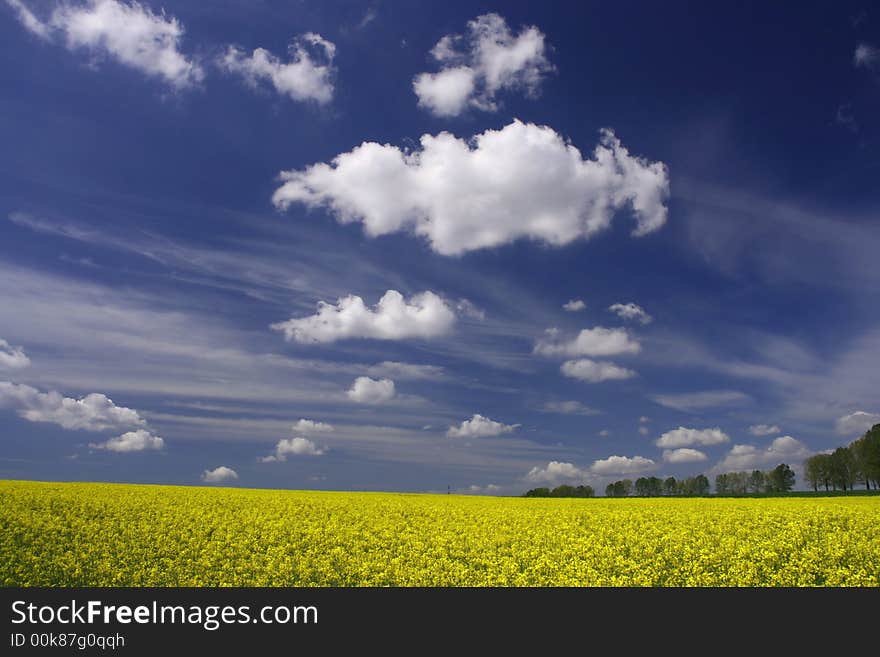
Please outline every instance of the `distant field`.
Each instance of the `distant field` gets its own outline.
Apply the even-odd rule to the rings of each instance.
[[[870,586],[880,586],[880,497],[819,497],[732,499],[536,499],[366,493],[280,491],[238,489],[2,481],[0,485],[0,584],[7,586]]]

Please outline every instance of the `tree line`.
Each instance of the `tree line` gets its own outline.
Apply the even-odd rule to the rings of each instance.
[[[866,490],[880,490],[880,424],[876,424],[861,437],[845,447],[839,447],[832,452],[814,455],[804,462],[804,477],[808,484],[817,492],[823,486],[825,491],[834,490],[852,491],[857,484],[863,484]]]
[[[793,470],[784,462],[769,471],[754,470],[750,473],[746,471],[723,473],[716,476],[715,481],[715,490],[717,495],[742,495],[752,493],[764,493],[775,494],[791,492],[796,480]]]

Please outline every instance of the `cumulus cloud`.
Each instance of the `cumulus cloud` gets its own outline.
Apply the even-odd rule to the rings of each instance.
[[[697,411],[702,409],[741,404],[749,401],[750,397],[742,392],[729,390],[717,390],[692,393],[657,395],[652,397],[653,401],[663,406],[684,412]]]
[[[431,55],[442,67],[437,73],[423,72],[414,78],[413,89],[418,98],[419,105],[439,117],[457,116],[470,106],[487,112],[499,109],[496,97],[499,91],[520,90],[533,97],[538,93],[543,76],[554,69],[545,55],[547,48],[543,33],[535,26],[524,27],[517,36],[511,32],[504,18],[494,13],[488,13],[468,22],[466,35],[446,35],[432,48]]]
[[[616,303],[609,307],[610,311],[615,313],[621,318],[628,321],[635,321],[645,325],[651,323],[654,319],[642,308],[634,303]]]
[[[315,315],[272,324],[270,328],[283,332],[287,340],[307,344],[329,343],[344,339],[363,338],[383,340],[401,340],[409,338],[433,338],[449,333],[455,321],[455,313],[443,299],[431,291],[416,294],[407,300],[397,290],[388,290],[373,308],[368,308],[360,296],[350,295],[339,299],[335,305],[320,301]]]
[[[258,460],[263,463],[278,462],[283,462],[287,460],[288,456],[320,456],[325,454],[325,449],[317,446],[314,442],[306,438],[300,437],[292,437],[279,440],[273,453],[264,457],[260,457]]]
[[[0,369],[21,369],[30,365],[30,360],[21,347],[14,347],[5,340],[0,337]]]
[[[158,77],[177,89],[197,84],[205,77],[202,68],[179,50],[185,30],[176,18],[167,16],[164,12],[157,14],[137,2],[126,3],[115,0],[89,0],[83,4],[59,3],[53,11],[47,22],[40,21],[21,0],[5,0],[15,11],[20,22],[30,31],[47,40],[62,38],[69,50],[86,49],[93,55],[106,57],[151,76]]]
[[[780,427],[776,425],[758,424],[756,425],[752,425],[748,427],[748,431],[751,435],[758,436],[766,436],[780,433],[781,431]]]
[[[578,299],[570,300],[562,306],[565,311],[570,312],[577,312],[582,310],[586,308],[586,303],[582,300]]]
[[[650,471],[656,468],[656,463],[651,459],[640,456],[628,457],[615,455],[605,459],[597,460],[593,463],[590,469],[593,473],[600,475],[618,475],[635,474]]]
[[[442,366],[414,364],[402,362],[390,361],[385,361],[372,366],[367,369],[367,374],[374,377],[399,379],[402,380],[439,380],[445,376],[445,370]]]
[[[447,436],[454,438],[475,438],[496,436],[510,433],[516,430],[520,426],[519,424],[507,425],[500,422],[494,421],[479,414],[475,414],[471,419],[463,421],[459,426],[448,427]]]
[[[238,475],[236,471],[226,466],[220,466],[212,470],[204,470],[200,477],[203,482],[210,483],[224,483],[238,480]]]
[[[361,376],[356,378],[352,386],[347,392],[347,396],[354,402],[364,404],[378,404],[386,402],[395,397],[396,392],[394,382],[389,379],[383,379],[375,380],[365,376]]]
[[[89,443],[89,447],[95,449],[102,449],[117,452],[137,452],[153,450],[163,450],[165,443],[162,437],[157,436],[146,430],[140,429],[141,430],[131,431],[99,443]]]
[[[665,448],[673,448],[686,447],[694,445],[715,445],[729,442],[729,436],[719,428],[696,429],[681,427],[664,433],[654,442],[658,447]]]
[[[671,450],[663,450],[662,457],[665,462],[676,464],[681,463],[688,463],[706,461],[708,458],[704,452],[690,448],[680,448]]]
[[[761,448],[750,445],[734,445],[725,457],[713,468],[713,472],[719,472],[740,471],[776,465],[784,461],[789,464],[801,462],[811,455],[811,451],[801,442],[790,436],[784,436],[774,439],[769,446]]]
[[[34,422],[47,422],[56,424],[66,429],[95,431],[118,430],[129,428],[146,427],[146,422],[135,409],[118,406],[103,393],[91,393],[79,399],[68,398],[55,391],[44,393],[30,386],[8,382],[0,382],[0,408],[8,408],[16,410],[21,418]]]
[[[587,472],[568,462],[551,461],[544,467],[534,466],[526,475],[526,480],[533,483],[556,484],[562,482],[582,481],[586,477]]]
[[[290,62],[285,63],[264,48],[257,48],[249,55],[235,46],[230,46],[218,63],[223,70],[241,76],[251,87],[258,87],[261,81],[271,84],[278,93],[297,101],[313,100],[324,105],[331,100],[334,92],[333,78],[335,74],[333,63],[336,48],[334,44],[315,33],[307,33],[294,39],[289,47]]]
[[[294,433],[303,433],[308,434],[321,433],[325,433],[334,431],[334,427],[331,425],[323,422],[306,419],[299,419],[293,426]]]
[[[856,67],[862,67],[871,70],[880,70],[880,49],[868,43],[859,43],[855,50],[853,62]]]
[[[600,362],[587,359],[570,360],[563,363],[560,369],[565,376],[590,383],[597,383],[609,380],[624,380],[637,376],[636,372],[608,362]]]
[[[839,417],[836,422],[836,431],[839,435],[846,436],[854,436],[862,434],[880,422],[880,414],[861,411],[858,411]]]
[[[611,329],[600,327],[589,329],[583,329],[574,339],[560,339],[557,329],[550,329],[545,332],[545,336],[537,341],[534,348],[534,353],[545,356],[579,357],[584,356],[609,356],[623,354],[637,354],[641,349],[640,343],[631,337],[625,329]]]
[[[501,486],[494,484],[489,484],[485,486],[473,485],[469,486],[466,492],[471,494],[484,495],[497,495],[501,490]]]
[[[297,202],[312,208],[327,207],[341,223],[361,222],[370,237],[409,230],[426,239],[434,251],[444,255],[458,255],[527,238],[558,246],[594,236],[610,226],[615,212],[630,207],[637,223],[632,235],[641,237],[662,227],[666,223],[669,180],[666,165],[630,155],[611,130],[603,130],[592,159],[583,159],[579,151],[551,128],[516,120],[499,130],[488,130],[466,141],[446,132],[420,137],[421,150],[404,150],[392,145],[366,142],[326,163],[316,163],[302,170],[281,171],[282,185],[274,192],[273,203],[282,210]]]
[[[570,400],[564,401],[547,401],[540,409],[546,412],[575,415],[596,415],[601,414],[601,411],[585,405],[578,401]]]
[[[6,4],[14,11],[19,22],[29,31],[39,37],[47,40],[51,38],[50,27],[42,21],[20,0],[5,0]]]

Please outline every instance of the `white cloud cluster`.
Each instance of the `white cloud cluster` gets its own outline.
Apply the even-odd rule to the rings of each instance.
[[[95,449],[101,449],[110,451],[123,453],[130,452],[138,452],[152,450],[162,450],[165,445],[164,439],[153,434],[147,430],[142,429],[134,431],[130,431],[118,436],[99,443],[89,443],[89,447]]]
[[[579,299],[572,299],[567,302],[562,306],[565,311],[570,312],[577,312],[586,309],[586,304],[583,300]]]
[[[685,412],[697,411],[702,409],[741,404],[749,401],[750,397],[742,392],[729,390],[718,390],[716,391],[706,391],[691,393],[656,395],[652,397],[655,402],[666,407]]]
[[[610,380],[624,380],[637,376],[635,371],[607,362],[596,361],[589,359],[580,359],[565,361],[560,369],[565,376],[590,383],[597,383]]]
[[[615,313],[621,318],[628,321],[636,321],[644,325],[651,323],[654,319],[642,308],[634,303],[616,303],[609,307],[610,311]]]
[[[8,382],[0,382],[0,408],[10,408],[16,410],[21,417],[29,421],[54,423],[66,429],[97,431],[146,427],[146,422],[135,409],[118,406],[103,393],[91,393],[79,399],[68,398],[55,391],[44,393],[30,386]]]
[[[575,400],[567,400],[565,401],[547,401],[540,409],[546,412],[553,413],[576,415],[598,415],[602,412]]]
[[[758,436],[766,436],[780,433],[781,431],[780,427],[776,425],[758,424],[756,425],[752,425],[748,427],[748,431],[751,435]]]
[[[491,483],[485,486],[476,485],[476,484],[469,486],[466,492],[479,495],[497,495],[501,490],[501,486]]]
[[[568,462],[551,461],[544,467],[534,466],[526,475],[526,480],[533,483],[537,483],[556,484],[562,482],[582,481],[586,477],[587,472]]]
[[[713,468],[714,472],[740,471],[769,466],[774,466],[782,462],[786,462],[790,465],[801,462],[811,455],[811,451],[801,442],[790,436],[783,436],[773,440],[769,446],[762,448],[749,445],[734,445],[725,457]]]
[[[674,448],[687,447],[695,445],[715,445],[729,442],[729,436],[719,428],[696,429],[681,427],[664,433],[654,442],[658,447],[665,448]]]
[[[861,411],[857,411],[843,416],[837,419],[835,428],[838,435],[845,436],[856,436],[864,433],[876,424],[880,423],[880,414]]]
[[[495,99],[498,91],[523,89],[531,97],[538,92],[543,76],[554,68],[546,58],[545,36],[537,27],[527,26],[515,37],[511,32],[504,18],[494,13],[488,13],[468,22],[466,35],[445,35],[430,52],[442,68],[438,73],[421,73],[414,78],[413,89],[418,98],[419,105],[439,117],[458,116],[469,106],[486,111],[494,111],[499,107]]]
[[[371,366],[367,369],[367,374],[373,377],[388,378],[404,380],[438,380],[444,377],[445,373],[444,368],[440,366],[416,364],[393,361],[384,361],[375,365]]]
[[[389,401],[395,397],[396,393],[396,389],[393,380],[387,379],[383,379],[375,380],[365,376],[361,376],[356,378],[351,388],[347,391],[347,395],[352,401],[362,404],[379,404]]]
[[[334,431],[334,427],[327,423],[305,419],[299,419],[293,426],[294,433],[303,433],[307,434],[322,433],[326,433]]]
[[[219,466],[212,470],[204,470],[200,477],[203,482],[210,483],[224,483],[238,480],[239,476],[235,470],[226,466]]]
[[[397,290],[388,290],[373,308],[368,308],[360,296],[350,295],[339,299],[335,305],[320,301],[316,315],[272,324],[271,328],[284,333],[286,339],[305,344],[329,343],[344,339],[364,338],[383,340],[401,340],[409,338],[431,338],[443,335],[450,331],[455,321],[455,313],[443,299],[431,291],[416,294],[407,300]]]
[[[292,437],[279,440],[273,453],[264,457],[260,457],[258,461],[263,463],[278,462],[285,462],[289,456],[320,456],[325,454],[325,449],[317,446],[314,442],[306,438],[300,437]]]
[[[22,348],[12,346],[5,340],[0,337],[0,369],[21,369],[30,365],[30,360]]]
[[[862,67],[871,70],[880,70],[880,49],[868,43],[861,43],[855,48],[853,62],[856,67]]]
[[[604,459],[596,460],[592,465],[590,469],[593,473],[600,475],[622,475],[635,474],[650,471],[656,468],[656,463],[651,459],[640,456],[628,457],[615,455]]]
[[[53,40],[57,35],[63,38],[68,49],[73,50],[85,48],[95,55],[108,57],[148,75],[158,77],[178,89],[199,83],[205,77],[202,68],[179,50],[184,33],[184,28],[176,18],[167,16],[164,12],[157,14],[138,2],[127,3],[116,0],[89,0],[83,4],[59,3],[53,11],[47,22],[42,22],[21,0],[6,0],[26,29],[46,40]]]
[[[507,425],[490,419],[479,414],[475,414],[471,419],[465,420],[458,426],[448,427],[447,436],[454,438],[470,438],[491,437],[510,433],[516,430],[520,426],[519,424]]]
[[[591,237],[609,227],[615,212],[629,206],[637,220],[633,236],[644,236],[666,224],[669,181],[666,165],[630,155],[611,130],[603,130],[592,159],[582,159],[581,152],[551,128],[515,120],[499,130],[487,130],[466,141],[446,132],[420,137],[421,150],[404,150],[392,145],[367,142],[335,157],[330,164],[316,163],[302,170],[281,171],[282,185],[274,192],[273,203],[282,210],[297,202],[312,208],[327,207],[341,223],[362,222],[366,233],[372,237],[408,230],[426,239],[434,251],[444,255],[458,255],[527,238],[558,246]]]
[[[552,329],[545,332],[545,336],[537,341],[534,348],[534,353],[545,356],[577,357],[584,356],[610,356],[624,354],[637,354],[641,349],[641,345],[624,329],[596,327],[590,329],[583,329],[575,338],[564,340],[559,338],[558,330]]]
[[[230,73],[240,75],[251,87],[257,87],[261,80],[270,83],[279,94],[286,95],[297,101],[313,100],[325,105],[332,99],[334,88],[333,79],[335,72],[333,61],[335,54],[335,45],[315,33],[307,33],[294,39],[289,47],[290,61],[285,63],[264,48],[256,48],[250,56],[236,46],[230,46],[218,62],[221,68]]]
[[[671,450],[663,450],[662,457],[665,462],[676,464],[680,463],[705,462],[708,458],[704,452],[691,448],[680,448]]]

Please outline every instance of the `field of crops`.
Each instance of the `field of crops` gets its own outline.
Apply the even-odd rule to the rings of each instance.
[[[0,481],[0,584],[7,586],[216,586],[880,586],[880,497],[756,499],[536,499],[366,493],[280,491],[101,484],[44,483]]]

